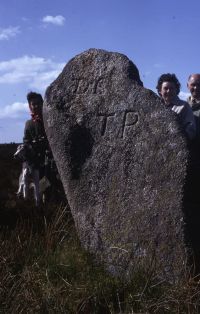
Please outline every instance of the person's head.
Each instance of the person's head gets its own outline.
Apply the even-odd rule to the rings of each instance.
[[[163,99],[166,104],[170,104],[174,98],[176,98],[180,91],[180,83],[177,78],[175,74],[166,73],[168,74],[163,74],[159,77],[156,88],[160,97]]]
[[[43,99],[41,95],[42,94],[39,94],[34,92],[30,92],[27,94],[27,98],[30,110],[32,111],[30,112],[34,114],[41,115],[42,113]]]
[[[191,74],[188,79],[187,86],[191,94],[194,99],[200,100],[200,74]]]

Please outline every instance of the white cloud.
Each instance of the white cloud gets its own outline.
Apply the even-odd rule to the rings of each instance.
[[[22,116],[22,114],[26,113],[30,110],[28,110],[28,104],[26,103],[16,102],[10,105],[5,106],[5,107],[0,109],[0,119],[9,118],[18,118]]]
[[[62,70],[63,66],[61,66],[61,69],[58,69],[41,73],[39,77],[36,76],[33,81],[33,82],[30,83],[30,86],[35,88],[39,90],[45,90],[48,85],[58,76],[61,71]]]
[[[186,92],[180,91],[179,96],[182,100],[187,100],[187,99],[190,95],[190,93]]]
[[[8,40],[12,37],[16,37],[15,36],[20,33],[20,30],[19,26],[15,26],[17,27],[0,28],[0,40]]]
[[[0,62],[0,84],[11,84],[26,83],[30,87],[34,87],[43,92],[49,84],[55,79],[62,70],[65,64],[63,63],[58,63],[54,62],[50,59],[46,59],[41,57],[29,56],[23,56],[23,57]]]
[[[64,25],[65,19],[62,15],[53,16],[48,15],[44,17],[43,17],[42,21],[45,23],[49,23],[60,26]]]

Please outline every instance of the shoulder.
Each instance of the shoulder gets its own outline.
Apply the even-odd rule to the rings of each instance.
[[[31,120],[27,120],[25,124],[25,130],[24,128],[25,132],[28,131],[32,131],[30,130],[34,129],[34,124],[32,120],[30,119]]]
[[[190,105],[186,102],[188,101],[183,100],[179,98],[178,99],[178,104],[181,105],[187,106]]]
[[[25,124],[26,126],[31,125],[33,124],[33,120],[31,119],[29,120],[27,120]]]
[[[27,120],[25,125],[28,127],[32,128],[36,128],[39,127],[37,126],[41,124],[41,123],[37,121],[33,121],[33,119],[29,119],[31,120]]]
[[[172,110],[178,114],[179,114],[183,117],[188,116],[186,117],[191,117],[192,120],[193,118],[193,114],[192,109],[189,104],[185,101],[180,99],[181,98],[177,98],[176,102],[173,107]]]
[[[178,104],[179,106],[183,106],[185,110],[193,112],[192,111],[192,109],[188,102],[183,100],[179,99]]]

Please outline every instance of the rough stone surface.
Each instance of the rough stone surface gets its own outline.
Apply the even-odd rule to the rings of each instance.
[[[44,121],[47,134],[75,222],[82,245],[96,256],[97,261],[102,262],[111,273],[127,278],[138,268],[156,267],[157,275],[172,279],[182,275],[183,266],[185,261],[185,249],[183,231],[182,194],[186,172],[187,152],[185,141],[179,129],[173,113],[162,105],[159,99],[153,92],[142,87],[140,83],[139,72],[133,63],[125,55],[95,49],[91,49],[70,60],[56,80],[49,86],[46,92],[44,106]]]

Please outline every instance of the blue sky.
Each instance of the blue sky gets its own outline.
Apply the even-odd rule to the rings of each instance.
[[[74,0],[47,0],[1,0],[0,5],[0,133],[0,143],[22,142],[24,125],[29,116],[29,112],[26,101],[26,94],[32,90],[44,95],[46,87],[57,77],[66,63],[77,54],[91,48],[99,48],[122,53],[128,56],[138,68],[145,87],[155,90],[158,77],[164,73],[175,73],[182,84],[180,97],[184,99],[188,92],[186,84],[189,74],[200,72],[200,41],[198,36],[200,27],[200,1],[172,0],[165,1],[159,0]]]

